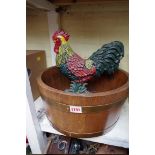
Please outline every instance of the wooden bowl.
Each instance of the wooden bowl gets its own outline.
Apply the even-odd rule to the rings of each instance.
[[[69,136],[80,138],[85,137],[89,137],[98,136],[104,134],[112,129],[115,125],[119,118],[121,108],[123,104],[128,96],[128,73],[122,70],[115,72],[113,76],[104,75],[99,78],[94,79],[89,82],[87,88],[92,93],[84,94],[76,94],[63,92],[70,87],[70,83],[69,79],[62,75],[57,67],[52,67],[45,70],[38,78],[38,84],[40,93],[42,97],[46,104],[47,115],[53,127],[62,133]]]

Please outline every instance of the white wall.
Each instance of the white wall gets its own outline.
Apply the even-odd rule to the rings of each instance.
[[[78,54],[85,58],[86,58],[99,48],[104,44],[115,40],[119,40],[123,42],[125,46],[125,56],[122,60],[119,66],[127,71],[128,71],[128,63],[129,55],[128,57],[129,49],[128,45],[129,39],[129,33],[128,35],[129,24],[128,19],[129,21],[128,14],[128,3],[124,2],[119,2],[115,3],[107,3],[99,5],[76,5],[71,7],[68,12],[64,13],[61,17],[61,23],[65,31],[66,31],[71,35],[70,40],[69,40],[72,47]]]
[[[51,66],[52,62],[51,60],[50,47],[49,33],[48,26],[47,12],[39,11],[32,11],[28,13],[27,12],[26,23],[26,49],[29,50],[45,50],[46,52],[47,66]]]

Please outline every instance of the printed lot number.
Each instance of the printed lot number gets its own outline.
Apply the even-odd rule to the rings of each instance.
[[[75,113],[82,113],[82,107],[78,106],[70,106],[70,112]]]

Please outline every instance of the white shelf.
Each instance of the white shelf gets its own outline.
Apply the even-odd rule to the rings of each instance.
[[[125,103],[123,106],[120,117],[115,127],[108,133],[104,135],[96,137],[90,138],[80,138],[82,139],[95,142],[102,143],[110,145],[112,145],[127,148],[129,148],[129,134],[128,136],[129,130],[129,106],[128,101],[127,99]],[[42,112],[40,116],[39,115],[39,120],[40,126],[42,131],[56,134],[63,135],[63,134],[59,132],[52,127],[45,114],[43,110],[44,108],[44,104],[40,96],[35,102],[35,105],[37,113],[38,113],[39,110],[42,111]]]

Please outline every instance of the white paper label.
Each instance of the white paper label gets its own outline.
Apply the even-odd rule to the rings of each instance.
[[[75,113],[82,113],[82,107],[80,106],[70,106],[70,112]]]

